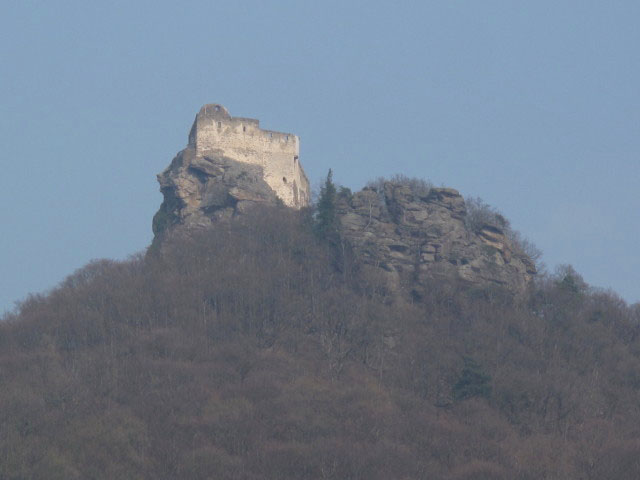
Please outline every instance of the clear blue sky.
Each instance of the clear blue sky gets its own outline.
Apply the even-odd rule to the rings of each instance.
[[[0,183],[0,312],[31,292],[45,291],[93,258],[123,258],[146,247],[152,238],[151,219],[162,200],[155,177],[184,146],[195,114],[203,103],[223,103],[233,115],[259,118],[266,128],[294,132],[301,136],[301,160],[314,184],[332,167],[339,182],[358,189],[369,179],[399,172],[456,188],[466,195],[479,196],[502,211],[520,231],[542,249],[548,267],[570,262],[592,286],[611,287],[631,303],[640,300],[640,27],[640,1],[391,1],[170,2],[166,1],[3,1],[0,7],[0,138],[2,149]]]

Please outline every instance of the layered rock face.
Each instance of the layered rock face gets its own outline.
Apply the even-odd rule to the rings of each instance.
[[[299,160],[299,138],[292,134],[259,129],[259,120],[246,118],[232,117],[222,105],[210,104],[202,107],[195,120],[190,132],[188,146],[175,157],[168,168],[157,176],[164,200],[153,221],[154,233],[157,237],[173,225],[184,225],[188,227],[205,227],[222,218],[229,218],[246,210],[257,203],[274,205],[279,201],[292,208],[300,208],[309,205],[309,183]]]
[[[407,185],[386,183],[381,191],[365,189],[348,198],[342,197],[338,204],[338,216],[344,237],[365,264],[385,272],[390,286],[395,289],[411,289],[414,294],[419,295],[421,290],[431,279],[444,278],[456,278],[471,285],[499,285],[515,293],[521,293],[525,290],[536,272],[533,262],[524,254],[517,251],[500,228],[489,225],[481,226],[475,233],[465,226],[466,209],[464,200],[456,190],[447,188],[433,188],[423,194],[417,193]]]

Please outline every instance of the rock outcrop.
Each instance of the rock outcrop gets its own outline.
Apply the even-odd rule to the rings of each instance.
[[[440,278],[455,279],[477,286],[497,285],[516,293],[524,292],[536,272],[533,262],[512,242],[500,224],[481,224],[471,227],[464,200],[457,191],[449,188],[418,188],[410,183],[390,181],[375,188],[367,188],[353,195],[339,194],[336,207],[342,237],[365,266],[384,273],[390,290],[406,291],[418,297],[431,280]],[[168,168],[157,177],[165,200],[152,221],[156,243],[169,230],[178,225],[186,228],[206,228],[223,219],[229,219],[246,212],[256,205],[286,205],[293,208],[305,207],[309,201],[309,185],[298,159],[298,138],[291,134],[280,134],[259,129],[257,120],[231,117],[221,105],[207,105],[201,109],[191,130],[188,146],[175,157]]]
[[[182,225],[188,227],[207,227],[223,218],[230,218],[249,209],[256,204],[276,205],[278,201],[276,194],[264,180],[263,170],[260,166],[239,162],[228,157],[197,156],[192,148],[186,148],[177,155],[166,170],[157,176],[164,199],[153,220],[153,231],[157,238],[173,225]]]
[[[164,200],[153,221],[153,230],[157,240],[172,225],[183,225],[187,227],[206,227],[222,218],[229,218],[250,208],[256,204],[275,205],[279,202],[293,208],[301,208],[309,204],[309,184],[299,159],[299,140],[296,135],[260,129],[257,119],[232,117],[222,105],[213,104],[203,106],[198,114],[190,131],[188,146],[175,157],[168,168],[157,176]]]
[[[511,243],[502,229],[492,225],[482,225],[475,232],[465,225],[466,209],[464,200],[456,190],[448,188],[432,188],[419,194],[407,184],[388,182],[378,191],[366,188],[350,197],[342,196],[338,203],[338,215],[343,235],[359,258],[367,265],[385,272],[390,286],[395,289],[410,289],[414,295],[420,295],[420,286],[424,287],[430,279],[445,278],[456,278],[471,285],[498,285],[516,293],[524,292],[536,272],[534,262]]]

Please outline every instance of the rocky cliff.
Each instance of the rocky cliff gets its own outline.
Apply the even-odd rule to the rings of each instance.
[[[169,167],[157,176],[164,200],[153,221],[153,230],[157,240],[170,226],[179,225],[205,227],[222,218],[229,218],[248,209],[257,203],[274,205],[279,202],[293,208],[306,207],[309,202],[309,184],[299,159],[299,140],[296,135],[261,129],[257,119],[233,117],[221,104],[208,104],[201,108],[191,128],[187,147],[176,155]]]
[[[367,265],[384,271],[391,286],[397,289],[408,289],[415,295],[420,295],[420,287],[426,286],[429,280],[441,277],[456,278],[471,285],[498,285],[517,293],[524,292],[536,272],[534,263],[509,240],[504,230],[494,225],[479,225],[477,229],[470,228],[466,221],[467,211],[464,200],[456,190],[448,188],[434,188],[418,191],[407,184],[388,182],[378,189],[367,188],[351,196],[340,196],[337,211],[342,235],[358,256]]]
[[[407,291],[418,296],[429,280],[441,277],[454,278],[472,285],[498,285],[517,293],[524,292],[536,272],[534,264],[516,243],[509,240],[507,232],[499,223],[481,223],[470,226],[465,201],[456,190],[445,188],[418,188],[410,183],[389,181],[374,188],[367,188],[353,195],[338,195],[336,210],[342,238],[365,266],[383,272],[391,289]],[[255,120],[246,128],[250,119],[233,118],[221,107],[208,109],[206,105],[198,115],[191,132],[189,144],[158,177],[164,200],[153,220],[154,243],[158,242],[166,232],[176,225],[189,228],[210,226],[221,220],[241,215],[257,204],[274,206],[283,203],[296,209],[307,204],[308,193],[300,197],[294,182],[286,182],[296,177],[308,189],[308,183],[296,156],[290,159],[268,153],[262,155],[257,146],[241,148],[242,136],[252,129],[266,141],[271,142],[272,136],[259,129]],[[284,150],[291,149],[292,138],[282,133],[281,145]],[[282,162],[273,176],[274,165],[262,165],[270,159]],[[207,135],[200,135],[209,142],[198,142],[198,131],[209,128]],[[224,135],[233,139],[233,148],[225,147]],[[232,131],[224,134],[225,120]],[[269,142],[267,149],[280,148]],[[221,128],[214,136],[209,130]]]
[[[206,227],[223,218],[229,218],[247,211],[252,205],[259,204],[275,205],[279,202],[276,194],[264,180],[263,170],[260,166],[237,161],[227,157],[209,156],[196,156],[194,149],[188,147],[178,154],[167,169],[157,176],[164,199],[153,220],[153,231],[156,238],[164,234],[168,228],[178,225],[189,227]]]

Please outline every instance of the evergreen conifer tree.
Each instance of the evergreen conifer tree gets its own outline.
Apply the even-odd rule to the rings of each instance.
[[[330,169],[328,173],[324,184],[321,188],[317,208],[315,227],[316,227],[316,232],[321,238],[329,239],[337,234],[336,203],[337,190],[332,178],[332,170]]]
[[[491,390],[491,377],[484,372],[479,364],[469,357],[464,357],[464,366],[457,382],[453,387],[453,397],[457,400],[462,400],[476,396],[489,397]]]

